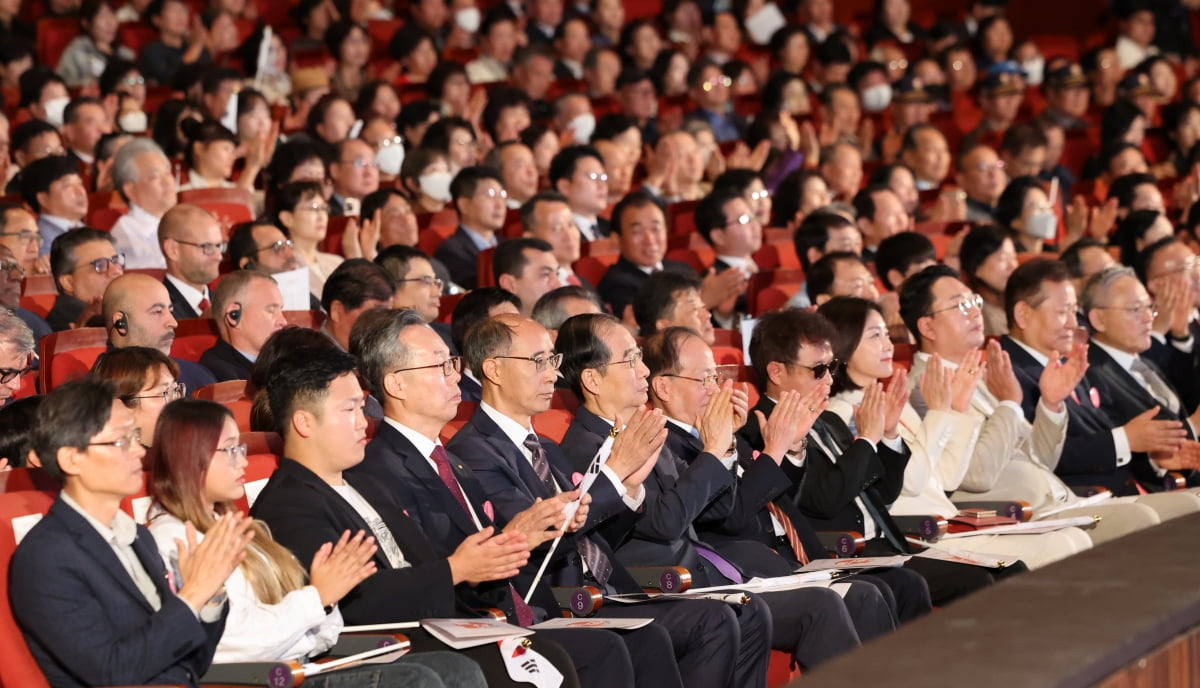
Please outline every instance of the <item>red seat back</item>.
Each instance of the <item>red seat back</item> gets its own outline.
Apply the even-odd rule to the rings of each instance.
[[[38,60],[41,64],[56,68],[63,53],[76,36],[80,34],[81,29],[78,17],[43,17],[37,21],[36,36],[36,52]]]
[[[4,657],[0,664],[0,685],[27,688],[50,688],[48,683],[34,659],[12,614],[8,591],[10,561],[20,539],[36,521],[49,510],[54,498],[50,493],[26,491],[0,494],[0,656]]]
[[[215,345],[218,339],[217,327],[215,321],[210,318],[181,319],[176,329],[174,342],[171,351],[173,357],[197,363],[203,353]]]
[[[582,257],[573,264],[574,271],[593,285],[598,285],[608,269],[618,261],[620,254],[607,254],[594,256],[590,255]]]
[[[90,327],[52,333],[43,337],[39,344],[41,388],[44,392],[48,392],[64,382],[84,376],[90,371],[95,361],[107,349],[107,334],[104,328]]]
[[[552,440],[556,443],[561,443],[564,436],[573,419],[572,413],[563,409],[551,408],[532,417],[532,424],[535,432],[539,435]]]

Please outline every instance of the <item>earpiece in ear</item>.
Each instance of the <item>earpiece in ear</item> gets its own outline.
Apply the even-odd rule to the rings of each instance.
[[[242,304],[235,302],[232,304],[234,308],[226,312],[226,322],[229,327],[234,328],[238,326],[242,313]]]
[[[126,336],[128,333],[128,324],[126,316],[123,312],[117,312],[118,318],[114,321],[113,326],[114,330],[121,336]]]

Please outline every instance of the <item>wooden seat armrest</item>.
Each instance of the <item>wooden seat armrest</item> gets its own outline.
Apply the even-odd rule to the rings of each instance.
[[[865,546],[865,537],[857,531],[820,531],[816,534],[828,552],[836,557],[851,557],[859,555]]]
[[[553,587],[553,592],[559,607],[568,615],[572,615],[576,617],[588,617],[594,615],[603,605],[603,594],[598,588],[591,586],[580,586],[578,587]]]
[[[290,688],[301,685],[305,679],[301,663],[294,661],[279,661],[277,662],[253,662],[213,664],[200,680],[201,686],[269,686],[273,688]]]
[[[1086,498],[1095,496],[1099,494],[1111,492],[1108,488],[1098,485],[1078,485],[1074,486],[1070,486],[1073,492],[1078,496]]]
[[[955,506],[961,510],[970,508],[992,510],[998,515],[1015,519],[1019,522],[1027,522],[1033,517],[1033,510],[1029,503],[1021,500],[1001,500],[993,501],[974,500],[970,501],[954,501]]]
[[[335,658],[345,657],[381,647],[392,645],[402,645],[410,643],[408,637],[399,633],[377,633],[355,633],[341,634],[335,644],[328,652],[326,657]]]
[[[905,536],[911,536],[927,542],[936,542],[947,533],[948,521],[940,515],[898,515],[892,517]]]
[[[628,570],[638,585],[647,590],[665,593],[677,593],[686,591],[690,588],[692,581],[691,573],[684,567],[676,566],[648,566],[646,567],[629,567]]]

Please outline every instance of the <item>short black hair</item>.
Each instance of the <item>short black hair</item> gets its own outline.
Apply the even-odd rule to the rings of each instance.
[[[113,56],[109,58],[103,71],[98,80],[101,95],[105,96],[119,92],[125,78],[130,72],[138,71],[138,67],[134,62]]]
[[[333,302],[339,302],[348,310],[358,309],[368,299],[390,303],[396,289],[396,283],[389,274],[378,265],[362,258],[355,258],[344,261],[329,275],[322,290],[321,305],[326,312],[330,312]]]
[[[1092,237],[1083,237],[1073,243],[1063,251],[1060,256],[1060,260],[1066,267],[1072,278],[1078,279],[1083,277],[1083,268],[1081,254],[1084,250],[1091,248],[1095,248],[1107,250],[1106,244]]]
[[[323,189],[321,183],[314,181],[297,181],[284,184],[276,195],[276,207],[278,212],[295,212],[299,204],[308,198],[316,197],[324,201]]]
[[[52,274],[59,293],[64,293],[60,281],[61,276],[71,273],[76,267],[76,259],[75,252],[78,247],[84,244],[96,241],[106,241],[115,245],[114,239],[110,233],[87,227],[82,227],[69,230],[55,238],[51,243],[50,256],[50,265]]]
[[[905,231],[883,239],[876,251],[875,264],[879,278],[889,290],[896,290],[900,285],[891,283],[888,277],[890,270],[896,270],[903,276],[913,265],[936,259],[936,251],[932,242],[926,235],[911,231]]]
[[[837,266],[842,263],[857,263],[865,266],[863,259],[856,253],[845,251],[833,251],[825,254],[805,271],[806,281],[806,290],[811,302],[815,303],[818,295],[832,295],[831,290],[836,277]]]
[[[757,180],[763,182],[763,177],[758,171],[746,168],[736,168],[724,170],[713,182],[713,191],[726,188],[734,190],[739,195],[744,196],[753,182]]]
[[[1063,283],[1069,281],[1070,275],[1066,267],[1061,261],[1044,258],[1034,258],[1019,266],[1012,272],[1005,287],[1004,300],[1007,325],[1011,330],[1015,325],[1014,311],[1017,303],[1024,302],[1035,308],[1040,305],[1041,301],[1034,302],[1044,282]]]
[[[518,296],[498,287],[486,287],[469,291],[455,306],[451,320],[451,339],[455,349],[463,353],[467,333],[474,325],[488,318],[491,309],[504,303],[509,303],[519,310],[520,302]]]
[[[612,140],[617,136],[633,128],[638,128],[637,122],[631,117],[618,112],[611,112],[599,117],[591,138],[592,143],[599,141]]]
[[[536,222],[536,208],[539,203],[561,203],[569,205],[569,200],[565,195],[553,190],[545,190],[537,193],[528,199],[520,208],[520,217],[523,229],[526,231],[531,231]]]
[[[452,60],[441,60],[428,76],[426,83],[426,91],[430,100],[420,100],[404,105],[402,113],[416,104],[423,104],[422,109],[425,113],[424,117],[416,121],[422,121],[427,118],[431,112],[438,109],[438,101],[442,98],[446,82],[453,76],[458,75],[466,76],[465,66]]]
[[[714,185],[713,190],[696,204],[694,212],[695,223],[698,233],[712,246],[711,232],[715,230],[724,229],[727,225],[725,210],[726,205],[734,200],[743,199],[742,192],[729,187],[719,187]]]
[[[852,62],[852,56],[848,47],[836,34],[830,34],[825,40],[815,46],[812,51],[814,60],[820,65],[825,66],[836,64],[848,64]]]
[[[687,290],[700,290],[701,282],[697,277],[679,272],[663,270],[649,276],[639,288],[632,302],[633,314],[639,330],[638,335],[644,337],[655,333],[657,320],[671,318],[676,307],[679,294]]]
[[[1161,214],[1154,210],[1145,209],[1132,211],[1117,224],[1116,230],[1110,241],[1110,245],[1117,245],[1120,249],[1120,261],[1124,266],[1135,267],[1140,263],[1137,244],[1154,225]]]
[[[236,225],[228,244],[229,259],[234,269],[244,269],[240,264],[243,258],[248,259],[251,264],[258,262],[258,247],[253,234],[253,228],[257,226],[276,226],[268,221],[248,221]]]
[[[376,212],[384,208],[393,196],[403,198],[407,201],[403,194],[396,188],[392,186],[386,186],[372,192],[362,199],[360,207],[360,217],[365,218],[372,218]]]
[[[44,396],[36,395],[15,400],[0,409],[0,458],[7,458],[10,467],[20,468],[26,466],[26,459],[30,446],[30,437],[32,433],[37,411]]]
[[[286,438],[292,415],[302,408],[309,410],[327,397],[329,388],[333,381],[356,370],[357,363],[351,355],[335,347],[319,348],[300,348],[287,351],[275,360],[268,373],[266,392],[271,414],[274,419],[277,431]]]
[[[471,123],[462,117],[452,116],[444,116],[428,127],[422,140],[421,146],[438,151],[448,156],[453,132],[457,130],[465,131],[472,137],[472,141],[476,140],[475,130]]]
[[[1013,239],[1011,233],[1006,229],[997,225],[979,225],[969,229],[961,244],[960,253],[960,264],[962,272],[966,279],[966,283],[974,289],[978,289],[986,287],[975,274],[986,260],[1002,248],[1005,241]]]
[[[63,118],[64,124],[73,124],[80,108],[89,105],[94,105],[98,107],[104,107],[98,98],[88,96],[80,96],[70,100],[63,112]]]
[[[950,267],[943,265],[934,265],[926,268],[909,278],[901,285],[899,293],[900,313],[905,324],[915,338],[918,345],[923,342],[918,325],[920,319],[929,315],[934,300],[932,289],[935,283],[942,278],[959,278],[959,273]]]
[[[1009,127],[1005,132],[1000,144],[1000,151],[1016,156],[1022,152],[1029,149],[1049,146],[1049,141],[1039,126],[1031,122],[1025,122]]]
[[[60,481],[66,478],[58,462],[58,450],[68,447],[85,452],[94,437],[102,431],[110,419],[116,394],[116,387],[111,381],[86,379],[66,383],[57,387],[46,395],[37,409],[34,425],[29,437],[29,444],[41,462],[43,469]]]
[[[1119,177],[1111,182],[1107,198],[1117,198],[1119,207],[1124,208],[1130,208],[1136,196],[1135,189],[1143,185],[1152,185],[1157,186],[1157,182],[1153,176],[1147,173],[1132,173]]]
[[[552,158],[548,172],[549,183],[551,188],[557,190],[557,183],[561,180],[568,180],[574,175],[579,161],[588,157],[594,158],[603,165],[603,157],[595,148],[589,145],[572,145],[563,148]]]
[[[772,225],[778,227],[786,227],[790,225],[801,208],[804,185],[814,178],[819,179],[824,183],[824,179],[817,170],[798,169],[788,174],[779,184],[773,194],[772,217]]]
[[[620,235],[622,231],[622,222],[627,209],[637,209],[652,205],[658,207],[663,213],[665,218],[666,210],[658,198],[644,189],[636,189],[625,195],[615,206],[611,215],[610,228],[613,233]]]
[[[47,122],[37,119],[31,119],[12,128],[10,146],[10,159],[16,163],[15,155],[17,151],[25,152],[28,145],[35,139],[47,133],[53,133],[61,139],[61,135],[55,127]]]
[[[47,85],[56,82],[67,88],[65,81],[47,65],[34,65],[19,76],[20,107],[27,107],[32,104],[40,101],[42,92]]]
[[[493,273],[497,281],[501,275],[519,276],[530,263],[524,252],[528,249],[549,253],[553,253],[553,246],[544,240],[530,237],[517,237],[501,243],[496,247],[493,257]]]
[[[1024,176],[1011,179],[997,201],[996,210],[993,217],[996,223],[1007,228],[1011,228],[1014,221],[1023,215],[1025,201],[1028,193],[1034,189],[1041,189],[1041,183],[1037,178],[1030,176]]]
[[[499,3],[487,9],[484,13],[479,26],[477,34],[480,37],[486,37],[494,26],[504,22],[518,23],[518,18],[514,11],[504,3]]]
[[[860,344],[866,327],[866,323],[871,311],[884,315],[881,307],[873,301],[857,297],[837,296],[827,301],[817,309],[817,313],[828,321],[834,334],[831,340],[831,349],[836,360],[844,362],[850,361]],[[830,394],[836,395],[849,390],[861,389],[850,377],[847,364],[835,368],[832,372],[832,383]]]
[[[294,171],[303,164],[311,160],[317,160],[321,162],[325,172],[325,177],[328,178],[329,153],[326,147],[306,137],[296,137],[278,145],[265,171],[272,196],[277,196],[279,192],[287,183]],[[279,208],[278,203],[274,207]]]
[[[583,394],[581,379],[582,373],[588,369],[598,368],[603,372],[607,372],[607,368],[599,368],[611,359],[613,353],[603,341],[602,332],[611,327],[620,326],[621,322],[610,314],[582,314],[567,319],[558,330],[555,342],[556,352],[563,355],[560,369],[560,373],[577,397],[582,400]]]
[[[481,123],[484,129],[495,141],[499,143],[496,127],[504,110],[515,107],[522,107],[531,111],[529,96],[523,91],[514,87],[500,86],[489,91],[488,100],[481,117]]]
[[[79,166],[64,154],[42,158],[31,163],[21,170],[20,191],[23,200],[37,213],[41,213],[41,206],[37,199],[38,193],[48,193],[51,185],[55,182],[71,175],[80,176]]]
[[[463,198],[469,198],[475,194],[480,183],[490,179],[496,181],[503,187],[505,183],[500,173],[493,168],[481,165],[476,165],[461,169],[451,182],[450,193],[455,207],[457,210],[457,202]]]
[[[750,340],[750,356],[760,392],[765,392],[769,381],[767,367],[772,361],[789,365],[794,364],[799,346],[803,344],[814,344],[827,341],[832,342],[835,333],[833,328],[823,317],[808,309],[785,308],[764,314],[755,327]]]
[[[852,200],[852,204],[855,210],[856,217],[862,219],[867,219],[874,223],[876,211],[876,204],[874,198],[874,194],[886,192],[894,194],[895,193],[887,184],[871,184],[857,192]]]
[[[201,92],[206,95],[210,95],[216,93],[220,88],[221,84],[228,81],[241,82],[243,79],[242,75],[236,70],[229,67],[211,67],[204,72],[201,78]]]
[[[430,262],[430,257],[418,248],[399,244],[395,244],[384,249],[375,257],[374,262],[385,270],[396,282],[398,288],[401,280],[405,279],[410,270],[410,263],[414,260],[421,259]]]
[[[808,257],[809,249],[815,248],[823,254],[829,239],[830,230],[848,227],[855,228],[854,224],[843,215],[829,211],[818,210],[806,216],[793,234],[793,241],[796,253],[802,267],[806,271],[810,269],[812,263]]]
[[[1173,245],[1181,243],[1175,237],[1169,236],[1158,240],[1143,249],[1137,256],[1134,267],[1138,278],[1145,285],[1149,279],[1149,268],[1155,256],[1163,250]]]

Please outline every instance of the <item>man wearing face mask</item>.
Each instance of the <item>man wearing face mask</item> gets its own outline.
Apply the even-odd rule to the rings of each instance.
[[[506,205],[507,193],[504,189],[502,178],[495,170],[480,165],[462,169],[452,182],[450,192],[461,223],[456,232],[440,244],[435,253],[435,257],[446,265],[455,283],[469,290],[475,288],[478,282],[478,256],[481,250],[497,246],[499,240],[497,233],[503,227],[506,216]]]
[[[64,123],[64,112],[70,100],[67,87],[64,81],[48,67],[38,65],[31,68],[20,76],[20,106],[28,109],[34,118],[47,122],[60,129]]]
[[[876,114],[881,113],[886,110],[891,103],[893,95],[892,85],[888,82],[886,66],[877,62],[860,62],[852,69],[848,78],[851,84],[857,89],[861,103],[862,109],[869,113]]]
[[[330,171],[333,182],[334,191],[330,199],[331,216],[357,216],[361,207],[361,201],[365,196],[379,189],[379,167],[370,145],[359,139],[345,139],[337,145],[337,159],[330,164]]]
[[[399,176],[406,154],[403,138],[397,134],[393,125],[385,120],[374,120],[382,123],[384,135],[374,142],[375,159],[382,182],[385,178],[393,181]],[[368,123],[363,135],[365,140],[372,123]]]
[[[129,205],[129,211],[119,219],[111,231],[118,249],[125,252],[128,267],[132,269],[153,268],[165,269],[167,265],[158,243],[157,232],[161,217],[176,204],[177,193],[175,179],[170,163],[156,143],[147,138],[138,138],[123,146],[115,156],[112,168],[113,185]]]

